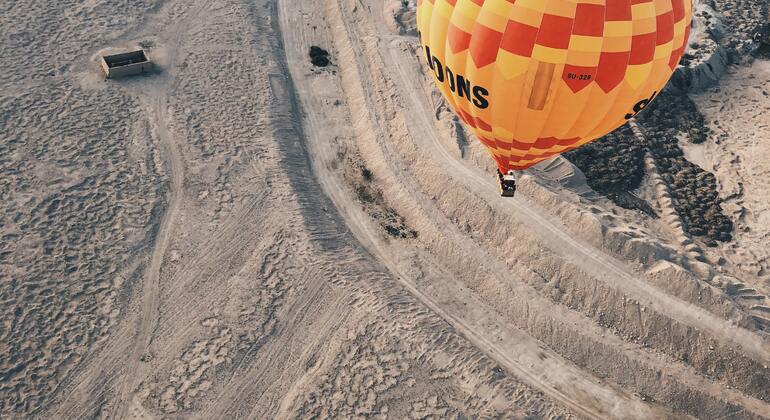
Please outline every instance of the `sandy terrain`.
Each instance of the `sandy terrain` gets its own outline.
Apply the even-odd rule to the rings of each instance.
[[[9,71],[0,74],[0,297],[3,303],[0,330],[0,418],[770,418],[770,331],[766,260],[767,208],[761,176],[770,161],[761,155],[770,68],[766,60],[732,68],[718,90],[694,98],[713,131],[709,142],[683,146],[689,160],[716,174],[725,210],[736,221],[735,239],[710,250],[683,230],[653,158],[647,155],[644,180],[636,193],[661,218],[622,208],[589,188],[581,171],[560,157],[525,173],[517,199],[500,200],[485,152],[448,111],[421,68],[412,4],[381,0],[127,1],[68,3],[57,9],[42,1],[28,7],[0,6],[0,25],[11,30],[0,42],[0,55]],[[157,75],[103,81],[94,60],[101,50],[143,45],[161,67]],[[313,67],[307,53],[313,44],[330,51],[331,66]]]
[[[737,240],[724,250],[730,256],[729,260],[754,275],[765,278],[769,275],[768,257],[770,257],[767,241],[770,236],[770,203],[765,198],[770,186],[768,161],[770,161],[770,152],[762,144],[770,135],[770,62],[761,60],[733,70],[723,79],[720,87],[696,97],[699,107],[708,119],[715,136],[714,141],[699,145],[692,145],[686,149],[691,159],[717,175],[722,193],[727,199],[725,205],[737,223]],[[721,100],[726,93],[732,97],[730,101]],[[739,255],[745,252],[750,255]]]
[[[759,59],[746,66],[733,69],[723,80],[720,87],[696,97],[696,101],[706,117],[713,132],[713,140],[701,145],[690,145],[685,149],[690,159],[715,174],[719,182],[720,192],[725,199],[723,206],[736,223],[735,240],[715,250],[713,259],[721,261],[723,266],[735,268],[741,279],[757,292],[750,295],[770,295],[770,249],[767,244],[770,237],[770,205],[766,197],[770,189],[770,152],[763,144],[770,135],[770,62]],[[730,101],[722,100],[725,94],[730,94]]]

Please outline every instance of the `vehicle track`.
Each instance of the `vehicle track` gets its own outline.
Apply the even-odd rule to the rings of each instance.
[[[324,125],[315,113],[311,112],[305,115],[308,127],[305,131],[311,142],[310,146],[314,157],[314,168],[324,189],[331,197],[360,241],[383,262],[405,288],[417,299],[460,332],[480,350],[525,381],[586,418],[604,418],[611,414],[617,417],[627,417],[651,415],[650,407],[596,383],[590,383],[589,375],[554,353],[543,349],[541,344],[520,331],[510,343],[520,343],[509,350],[504,350],[494,340],[482,334],[478,324],[473,326],[442,308],[442,305],[416,287],[411,277],[399,268],[398,257],[380,240],[380,233],[372,227],[368,217],[350,198],[323,163],[333,160],[335,151],[326,146],[317,133],[321,133]],[[301,48],[308,43],[302,41],[303,35],[301,31],[282,31],[297,92],[305,107],[312,109],[316,104],[312,104],[313,91],[298,73],[304,64]],[[285,2],[279,2],[281,9],[280,20],[283,27],[302,28],[302,23],[292,22]],[[531,357],[512,357],[506,354],[510,351],[529,352]],[[490,325],[496,322],[483,315],[480,322],[488,321]],[[549,356],[544,360],[539,357],[545,351]],[[475,306],[484,307],[480,302],[473,302]],[[529,365],[521,362],[526,359]],[[498,326],[503,323],[497,319]],[[332,7],[340,7],[335,3]],[[328,14],[335,13],[333,9]]]
[[[160,224],[153,250],[142,284],[141,299],[138,313],[125,317],[119,330],[113,333],[108,346],[94,356],[86,370],[78,374],[79,382],[70,387],[73,391],[58,406],[54,417],[69,418],[81,418],[102,403],[103,397],[109,388],[107,382],[122,377],[116,399],[110,403],[116,411],[114,418],[125,418],[130,396],[147,370],[140,360],[152,343],[153,335],[158,325],[161,295],[160,290],[160,270],[171,236],[171,231],[177,218],[184,173],[182,157],[175,139],[168,127],[167,100],[174,82],[174,66],[183,48],[184,36],[189,24],[200,16],[208,2],[196,0],[187,17],[168,29],[162,36],[174,40],[168,45],[169,57],[166,72],[155,81],[150,82],[150,88],[146,90],[147,99],[142,101],[146,104],[150,119],[169,173],[168,206]],[[137,35],[133,32],[124,37]],[[108,369],[117,369],[108,374]],[[132,348],[127,355],[126,348]]]
[[[149,349],[161,316],[159,312],[161,296],[161,268],[171,240],[171,233],[178,218],[184,175],[184,164],[178,145],[178,140],[172,133],[168,126],[168,100],[175,82],[175,69],[179,56],[183,52],[185,34],[208,6],[208,2],[197,0],[191,5],[189,14],[166,32],[163,36],[173,40],[168,46],[168,69],[162,80],[162,85],[148,91],[152,102],[151,118],[160,147],[166,158],[166,164],[169,174],[168,207],[159,228],[151,260],[142,284],[142,296],[140,320],[132,351],[127,363],[126,374],[114,405],[118,411],[115,417],[121,419],[125,417],[131,395],[146,375],[148,367],[142,363],[142,359]]]
[[[154,250],[143,282],[138,311],[127,316],[114,336],[80,375],[77,391],[70,394],[55,417],[78,418],[93,413],[112,383],[118,383],[116,400],[109,403],[118,411],[117,419],[125,417],[128,404],[137,385],[146,375],[148,365],[138,362],[160,333],[168,334],[175,343],[189,334],[196,321],[196,312],[206,310],[206,302],[218,301],[227,291],[213,290],[203,298],[187,289],[212,282],[213,274],[199,274],[199,267],[209,268],[221,262],[228,266],[230,255],[241,249],[250,231],[237,228],[252,218],[256,203],[266,196],[256,196],[228,218],[197,252],[192,264],[173,274],[167,294],[182,293],[193,298],[165,308],[163,328],[158,328],[159,306],[164,297],[160,293],[160,271],[179,208],[179,196],[183,179],[183,163],[176,141],[165,124],[168,97],[174,79],[169,75],[164,88],[153,92],[149,108],[158,126],[156,131],[170,171],[169,205],[159,230]],[[626,394],[601,383],[592,384],[591,376],[557,354],[544,349],[550,360],[529,366],[513,351],[524,350],[525,356],[532,357],[541,344],[525,334],[511,336],[520,347],[498,343],[496,335],[508,333],[493,329],[490,325],[505,323],[498,317],[467,320],[448,309],[447,301],[437,297],[440,292],[418,285],[402,268],[401,256],[383,241],[380,230],[340,184],[338,178],[322,163],[333,160],[334,151],[319,135],[327,123],[310,111],[305,117],[313,152],[319,152],[313,166],[325,191],[331,196],[346,221],[358,238],[377,259],[384,263],[405,289],[433,312],[453,326],[480,350],[518,377],[579,414],[591,418],[653,416],[656,407],[638,404],[638,400],[629,400]],[[228,402],[259,399],[261,395],[250,395],[251,390],[264,387],[267,379],[259,377],[260,369],[271,363],[280,363],[282,350],[296,339],[291,328],[313,312],[313,300],[323,284],[316,281],[308,284],[310,293],[284,310],[292,315],[284,320],[284,327],[289,333],[269,343],[257,362],[247,361],[235,367],[237,373],[217,391],[217,399],[200,412],[209,418],[229,414]],[[426,114],[428,104],[418,103],[422,114],[417,116],[415,140],[421,148],[442,151],[435,159],[460,181],[467,178],[465,185],[479,194],[498,211],[510,202],[501,203],[492,185],[493,178],[458,161],[436,135],[431,115]],[[536,205],[517,199],[507,208],[523,221],[534,222],[536,231],[543,231],[551,249],[575,263],[595,251],[599,258],[607,257],[594,248],[576,241],[561,251],[563,237],[570,239],[568,230],[556,219],[541,216]],[[420,100],[415,92],[425,88],[414,76],[414,58],[401,52],[398,44],[388,44],[381,57],[400,66],[398,76],[405,81],[401,97]],[[207,6],[199,1],[189,17],[167,30],[176,36],[170,68],[184,48],[184,30]],[[291,34],[282,32],[281,37],[296,36],[293,67],[305,65],[303,48],[311,38],[301,30]],[[342,240],[338,228],[328,228],[319,223],[320,229],[311,232],[315,240],[329,244]],[[650,288],[623,264],[610,258],[600,278],[611,277],[613,267],[638,281],[642,290]],[[324,330],[345,321],[339,314],[345,306],[338,300],[327,317],[319,321]],[[447,276],[447,288],[442,296],[448,300],[461,283],[442,270],[441,275]],[[296,90],[304,101],[313,96],[312,86],[298,82]],[[267,404],[271,409],[280,408],[285,415],[291,407],[289,400],[279,401],[274,399]],[[555,367],[569,371],[562,379],[543,374],[543,370]],[[328,0],[324,3],[331,14],[346,13],[337,1]],[[286,27],[290,13],[285,10],[288,0],[277,0],[281,8],[281,24]],[[269,410],[255,406],[250,417],[263,417]],[[406,41],[407,38],[379,34],[380,39]],[[499,264],[492,264],[498,274],[512,274]],[[636,295],[655,300],[657,295],[644,290]],[[301,191],[300,201],[318,192]],[[398,159],[398,149],[386,150],[390,157]],[[410,194],[420,194],[419,188],[407,184]],[[614,411],[618,403],[630,404],[622,411]],[[657,305],[685,304],[675,299]],[[756,413],[767,407],[761,403],[752,409]],[[468,251],[472,241],[468,240],[460,244]],[[711,320],[704,319],[695,323],[697,328]],[[733,392],[733,398],[742,399],[740,392]],[[767,355],[765,347],[759,349],[759,354]],[[443,218],[435,226],[446,226]],[[483,302],[477,300],[479,310],[484,308]],[[294,143],[302,143],[298,133]],[[341,256],[343,261],[356,257]],[[722,327],[732,325],[722,320]],[[614,282],[626,282],[625,277]],[[348,37],[356,36],[348,30]]]
[[[763,363],[770,363],[770,343],[764,341],[760,335],[717,317],[707,311],[674,297],[648,284],[616,259],[587,244],[582,243],[573,237],[565,226],[551,217],[544,216],[547,212],[520,195],[512,200],[500,200],[492,177],[455,159],[438,137],[427,112],[429,105],[424,99],[427,95],[409,93],[424,91],[423,87],[417,84],[416,77],[410,77],[408,68],[413,66],[415,58],[405,56],[400,48],[390,45],[387,52],[402,82],[403,96],[413,101],[413,109],[420,109],[412,125],[420,132],[412,137],[425,150],[432,150],[431,156],[439,158],[443,167],[450,168],[448,175],[482,197],[491,206],[503,213],[511,214],[530,230],[553,252],[581,268],[585,272],[636,299],[641,303],[684,324],[706,332],[728,345],[737,345],[751,357]]]
[[[515,203],[514,210],[519,210],[525,214],[519,218],[527,222],[533,222],[542,230],[546,230],[551,237],[551,244],[550,248],[559,251],[562,247],[557,243],[565,236],[571,240],[567,251],[556,252],[563,256],[568,255],[571,262],[589,256],[588,265],[600,262],[600,269],[588,271],[595,277],[610,284],[617,283],[608,281],[612,273],[621,274],[636,281],[638,287],[643,291],[652,287],[636,277],[637,275],[610,256],[603,255],[594,248],[573,240],[569,236],[568,230],[559,221],[541,216],[542,210],[532,203]],[[347,199],[344,191],[333,191],[339,188],[335,182],[331,181],[324,176],[319,176],[326,190],[334,199],[335,203],[362,242],[371,250],[376,249],[373,253],[380,259],[385,262],[394,274],[403,274],[398,271],[398,264],[392,256],[388,262],[388,255],[384,255],[377,242],[381,242],[377,228],[368,227],[368,217],[358,210],[358,204]],[[429,148],[434,151],[439,149],[442,155],[441,164],[445,167],[453,167],[446,165],[446,161],[450,160],[459,165],[465,166],[450,155],[435,133],[435,128],[431,123],[431,118],[421,114],[420,123],[425,123],[423,128],[428,127],[419,133],[412,136],[424,148]],[[684,366],[676,366],[682,375],[683,383],[687,384],[695,389],[700,389],[719,398],[722,389],[719,385],[708,382]],[[500,201],[492,185],[491,178],[475,173],[470,178],[476,182],[466,183],[471,190],[486,193],[484,198],[487,203],[496,203]],[[729,401],[749,407],[754,413],[762,413],[768,406],[762,402],[732,390],[727,390]],[[762,357],[766,354],[761,341],[757,341],[755,334],[744,329],[736,333],[740,337],[744,338],[743,345],[758,345],[758,351],[754,354]],[[324,166],[323,162],[333,161],[332,151],[320,150],[313,150],[316,161],[314,167],[320,167]],[[309,127],[308,132],[316,132],[324,126],[317,118],[314,112],[309,112],[305,117]],[[405,90],[401,96],[414,98],[421,95],[414,94],[425,88],[414,83],[406,83],[402,85]],[[312,94],[312,88],[306,88],[300,94],[307,109],[315,109],[323,104],[308,99]],[[702,313],[696,315],[694,319],[699,320],[701,315],[706,314],[710,319],[693,322],[688,325],[700,328],[704,323],[718,318],[692,305],[688,305]],[[391,63],[399,63],[399,58],[388,59],[388,55],[394,54],[398,48],[390,44],[389,48],[382,48],[384,62]],[[669,298],[665,293],[653,288],[653,290],[635,294],[654,299],[662,295]],[[348,48],[344,44],[340,49],[339,54],[347,57],[356,55],[359,47]],[[652,360],[648,355],[637,352],[637,357],[656,367],[661,362]],[[667,305],[687,305],[674,298],[662,302],[664,307],[672,307]],[[311,36],[315,41],[320,37],[337,41],[340,37],[339,33],[332,37],[325,37],[315,32]],[[404,37],[380,34],[381,39],[397,40],[401,41],[408,39]],[[398,151],[385,158],[392,165],[399,166],[391,160],[398,159]],[[415,106],[424,114],[429,108],[427,104],[420,104]],[[306,45],[309,40],[303,39],[304,35],[300,33],[296,35],[302,45]],[[362,100],[353,106],[357,108],[366,108],[366,101]],[[677,321],[690,320],[694,317],[682,316],[672,318]],[[729,342],[731,334],[720,334],[720,338],[724,341]],[[441,315],[454,326],[458,321],[453,322],[448,314]],[[302,28],[301,22],[296,22],[291,27]],[[624,291],[635,290],[634,287],[619,288]],[[323,144],[321,140],[317,138],[312,143]],[[723,325],[732,326],[729,322],[720,320]],[[357,67],[366,68],[366,64],[359,63]],[[434,142],[419,142],[427,138]],[[296,58],[297,64],[302,63],[301,58]],[[282,24],[286,25],[286,19],[282,17]],[[387,145],[381,145],[383,150],[388,149]],[[333,22],[345,22],[344,18]],[[346,25],[337,25],[337,28],[344,28]],[[353,36],[348,28],[348,36]],[[322,171],[328,168],[321,168],[316,171]],[[713,332],[718,329],[712,328],[709,332]],[[401,77],[405,76],[400,68]],[[296,56],[301,57],[301,50]],[[425,137],[420,134],[431,134]],[[367,94],[363,94],[361,98],[365,98]],[[401,275],[401,280],[407,276]],[[667,311],[661,313],[668,315]],[[413,56],[408,58],[413,61]],[[298,79],[297,84],[302,84]],[[373,132],[374,128],[368,127]],[[298,86],[298,92],[302,88]],[[405,188],[410,189],[409,184]],[[391,253],[387,250],[385,254]],[[284,37],[289,36],[284,33]]]
[[[519,279],[506,283],[514,295],[524,300],[537,311],[542,313],[554,323],[573,325],[572,329],[594,342],[611,347],[625,347],[624,355],[645,365],[654,371],[666,372],[680,384],[719,399],[744,407],[756,414],[768,412],[770,405],[731,388],[713,382],[701,376],[691,367],[683,364],[679,361],[652,354],[643,348],[632,345],[613,335],[605,336],[603,331],[598,331],[595,322],[552,302],[548,299],[544,299],[528,285]],[[395,191],[389,191],[390,197],[400,203],[417,202],[420,210],[415,212],[430,221],[438,232],[475,261],[481,262],[477,269],[497,278],[509,278],[513,275],[537,275],[527,270],[518,271],[498,262],[498,258],[505,258],[494,250],[482,251],[475,241],[461,233],[432,202],[420,189],[421,183],[412,170],[399,163],[400,153],[398,149],[391,147],[391,142],[373,140],[382,149],[373,160],[387,162],[388,168],[380,168],[379,178],[400,179]],[[347,61],[349,54],[339,53],[342,68],[356,67],[362,70],[368,68],[383,68],[383,64],[375,60],[358,63]],[[339,46],[343,51],[360,51],[366,48],[360,43],[349,49],[346,44]],[[366,125],[358,137],[360,141],[367,133],[377,131],[376,127]],[[360,93],[354,87],[351,96],[376,97],[376,93]],[[416,89],[407,88],[403,95],[393,99],[398,102],[402,97],[413,96]],[[367,119],[359,109],[366,107],[355,107],[354,119]],[[451,282],[452,277],[443,272],[442,277],[447,279],[441,285]],[[417,131],[409,139],[419,138],[424,134]],[[363,76],[361,84],[368,85]],[[371,77],[381,77],[372,72]],[[421,74],[416,68],[413,74]],[[354,84],[349,80],[346,86]],[[422,106],[420,110],[431,109]],[[384,49],[375,47],[378,52]],[[437,261],[436,266],[443,265]],[[335,39],[340,40],[339,34]],[[481,308],[485,305],[478,303]]]
[[[119,411],[115,418],[124,418],[130,395],[139,383],[146,369],[140,366],[141,360],[151,345],[153,334],[158,325],[160,301],[160,270],[170,241],[171,231],[177,218],[179,207],[183,176],[183,168],[181,156],[177,146],[166,125],[167,118],[166,113],[167,102],[165,93],[156,98],[153,108],[153,119],[160,146],[166,157],[167,166],[170,173],[168,190],[169,194],[168,208],[158,230],[156,244],[142,286],[141,314],[136,337],[133,344],[133,348],[128,359],[125,378],[118,398],[115,404]]]
[[[637,349],[622,342],[618,343],[605,339],[602,332],[602,339],[592,338],[599,342],[612,343],[613,346],[626,346],[624,353],[633,359],[640,361],[656,370],[670,374],[680,383],[692,389],[701,391],[718,399],[722,399],[736,405],[744,407],[748,411],[760,416],[770,411],[770,405],[766,402],[750,396],[740,391],[710,380],[703,377],[691,367],[682,365],[680,361],[660,357],[642,349]],[[575,318],[561,313],[560,321],[572,325],[576,325],[575,329],[585,332],[587,336],[591,336],[591,329],[582,317]],[[561,306],[544,310],[551,316],[558,314]],[[448,147],[438,141],[431,145],[433,150],[442,147]],[[498,267],[495,275],[501,275],[506,269],[502,267]],[[447,150],[442,150],[442,156],[453,158]],[[415,133],[411,138],[418,139],[424,133]],[[527,294],[517,290],[517,296],[527,296]],[[532,297],[526,297],[527,301],[531,301]],[[494,198],[498,193],[493,190]],[[404,96],[415,96],[404,93]],[[431,218],[436,219],[435,215]]]
[[[770,361],[770,344],[757,332],[747,330],[720,318],[696,306],[680,300],[648,284],[616,258],[574,238],[568,228],[542,208],[521,195],[512,201],[500,200],[492,178],[475,167],[471,167],[453,156],[438,136],[427,110],[433,109],[427,101],[430,93],[414,74],[418,74],[415,67],[421,65],[414,56],[404,54],[401,45],[415,43],[415,38],[381,32],[378,36],[383,51],[387,51],[386,61],[396,64],[403,98],[409,98],[413,104],[412,109],[420,109],[420,114],[411,128],[416,128],[419,133],[412,136],[424,150],[437,151],[443,165],[453,168],[448,174],[478,194],[484,194],[485,202],[500,210],[512,214],[522,221],[522,225],[536,231],[538,238],[545,241],[549,248],[593,276],[637,298],[640,302],[688,326],[707,331],[725,343],[737,343],[755,359],[763,363]],[[380,13],[374,13],[379,22],[384,22],[385,17]],[[436,153],[424,153],[435,158]]]

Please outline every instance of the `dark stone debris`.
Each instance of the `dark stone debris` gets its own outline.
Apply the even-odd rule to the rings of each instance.
[[[317,67],[325,67],[331,64],[328,51],[324,49],[317,46],[311,46],[309,52],[309,56],[313,65]]]
[[[645,145],[632,135],[629,126],[624,126],[609,135],[578,149],[565,153],[566,157],[585,173],[589,185],[596,191],[605,195],[622,208],[636,209],[649,215],[653,208],[630,193],[640,186],[644,174],[643,157],[647,148],[654,158],[660,174],[670,187],[675,208],[683,220],[685,230],[691,235],[703,238],[708,246],[716,246],[716,241],[727,242],[732,240],[733,221],[722,210],[715,176],[685,159],[677,137],[683,132],[689,141],[698,144],[708,140],[710,132],[703,117],[692,100],[685,94],[673,89],[666,89],[658,97],[637,119],[645,134]]]

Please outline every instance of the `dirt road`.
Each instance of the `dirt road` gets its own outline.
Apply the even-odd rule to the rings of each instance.
[[[401,89],[400,98],[388,93],[390,101],[410,104],[404,107],[414,111],[409,120],[409,134],[416,144],[442,168],[451,170],[445,174],[479,195],[497,211],[511,215],[553,252],[597,279],[678,322],[702,330],[732,346],[738,343],[740,348],[764,363],[768,358],[768,344],[758,335],[686,302],[677,299],[639,278],[639,272],[630,269],[616,258],[574,238],[574,234],[545,210],[525,198],[507,202],[500,201],[489,177],[458,159],[438,137],[429,111],[434,109],[426,99],[430,97],[415,64],[416,57],[403,44],[415,42],[406,38],[380,32],[378,42],[357,39],[355,26],[341,24],[356,20],[341,3],[326,2],[326,16],[331,22],[312,18],[311,5],[284,11],[282,23],[293,31],[284,31],[289,59],[298,92],[305,109],[310,143],[316,171],[323,185],[360,241],[397,276],[409,291],[502,365],[576,411],[588,416],[600,416],[612,412],[615,416],[648,415],[647,406],[634,407],[628,396],[601,389],[596,383],[575,384],[575,375],[566,374],[558,380],[542,372],[570,372],[569,362],[561,360],[559,368],[554,368],[552,360],[529,364],[530,370],[510,357],[513,353],[520,359],[537,353],[538,345],[534,340],[529,347],[495,346],[490,339],[499,340],[499,331],[490,327],[489,317],[458,312],[455,305],[446,305],[447,311],[431,297],[421,292],[403,268],[410,254],[385,242],[357,202],[352,199],[330,165],[335,159],[335,145],[323,139],[332,136],[328,129],[344,117],[333,112],[323,103],[339,91],[344,92],[352,113],[352,127],[358,137],[370,138],[374,136],[391,137],[376,121],[371,110],[381,106],[378,97],[384,93],[373,83],[368,83],[362,74],[378,67],[371,59],[360,59],[367,51],[366,44],[373,43],[383,56],[376,63],[390,63],[398,80],[393,83]],[[322,76],[307,77],[305,48],[313,42],[320,43],[332,41],[339,54],[337,58],[341,73],[338,85],[326,87]],[[451,275],[442,272],[443,299],[463,300],[472,307],[485,308],[478,298],[462,291],[461,282],[451,281]],[[736,392],[729,397],[733,402],[750,406],[757,414],[768,408],[764,403]],[[702,389],[710,389],[716,397],[726,390],[708,386],[688,372],[680,376],[682,380]],[[399,178],[400,188],[414,191],[415,187],[396,171],[389,174]],[[384,19],[376,6],[363,9],[372,11],[372,20]],[[509,270],[497,270],[497,275],[510,275]],[[597,403],[597,395],[605,395],[606,400]],[[432,205],[418,202],[423,211]],[[569,387],[568,397],[558,390]],[[617,406],[629,411],[619,413]],[[387,143],[380,143],[381,147],[388,149]],[[471,326],[467,322],[467,318],[473,319]],[[527,341],[518,336],[517,342]],[[328,32],[321,31],[328,24]]]
[[[559,209],[522,197],[501,201],[476,147],[466,141],[422,71],[415,38],[396,33],[392,13],[405,3],[377,0],[144,1],[114,3],[85,2],[63,13],[38,4],[28,21],[47,41],[75,34],[83,39],[60,43],[76,60],[57,65],[51,75],[14,71],[4,76],[0,103],[11,117],[13,139],[37,138],[40,124],[47,131],[39,144],[60,147],[49,163],[46,148],[14,139],[10,161],[44,163],[6,167],[20,192],[32,178],[45,195],[30,201],[28,191],[11,196],[35,205],[11,204],[12,214],[44,239],[65,231],[67,240],[42,241],[34,262],[36,281],[24,284],[21,265],[9,271],[0,252],[0,273],[12,273],[4,302],[21,293],[29,306],[6,311],[0,334],[23,357],[7,359],[0,377],[0,417],[81,418],[423,418],[760,418],[770,413],[770,345],[740,320],[745,315],[716,289],[689,277],[673,278],[665,291],[640,268],[578,236]],[[151,76],[107,82],[82,64],[104,47],[95,38],[117,48],[144,45],[162,70]],[[313,44],[331,51],[331,67],[314,67],[306,54]],[[28,30],[12,23],[11,57]],[[93,232],[72,239],[72,226],[94,226]],[[58,204],[92,219],[64,218]],[[57,279],[56,294],[44,287],[46,276]],[[52,108],[63,110],[53,125],[46,122]],[[108,154],[86,154],[105,145],[116,145]],[[122,33],[111,19],[125,16]],[[24,238],[11,230],[2,239]],[[90,249],[100,258],[79,256]],[[27,89],[39,96],[22,99]],[[125,10],[143,10],[137,18]]]

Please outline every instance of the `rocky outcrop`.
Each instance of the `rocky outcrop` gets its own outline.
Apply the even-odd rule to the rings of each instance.
[[[718,45],[712,40],[708,40],[710,52],[699,60],[694,63],[687,61],[694,57],[689,51],[683,58],[684,65],[679,66],[672,77],[671,84],[680,89],[692,93],[702,92],[711,87],[716,85],[727,70],[727,68],[731,61],[728,53],[722,46]]]
[[[696,1],[693,7],[693,20],[688,48],[672,78],[672,85],[686,92],[699,93],[717,84],[721,77],[726,73],[728,65],[734,62],[739,62],[750,55],[762,55],[764,50],[770,53],[770,46],[763,45],[763,39],[770,43],[770,23],[768,19],[767,2],[759,0],[729,0],[719,2],[702,0]]]
[[[639,187],[645,174],[645,150],[649,151],[657,173],[669,189],[671,204],[681,219],[682,228],[685,234],[703,238],[707,245],[715,246],[717,241],[727,242],[732,239],[733,221],[724,214],[714,175],[687,160],[679,144],[679,138],[683,137],[693,143],[702,143],[708,139],[710,132],[702,115],[689,97],[676,89],[667,89],[636,119],[645,136],[635,136],[628,126],[624,126],[603,138],[563,155],[585,174],[589,186],[612,200],[617,205],[625,208],[638,210],[654,217],[647,206],[627,194]]]
[[[676,209],[668,186],[658,172],[655,162],[650,153],[645,154],[645,166],[649,177],[654,186],[659,206],[662,211],[662,217],[672,231],[679,245],[688,257],[702,262],[706,261],[701,248],[695,244],[684,229],[684,224]]]
[[[413,0],[391,0],[385,3],[385,16],[390,18],[386,22],[392,32],[400,35],[413,36],[417,36],[416,11],[416,6]]]
[[[731,59],[726,49],[720,44],[725,38],[726,30],[717,12],[711,7],[703,3],[696,3],[694,6],[693,19],[688,47],[672,78],[672,85],[684,91],[694,93],[701,92],[717,84],[720,79],[726,71]]]

